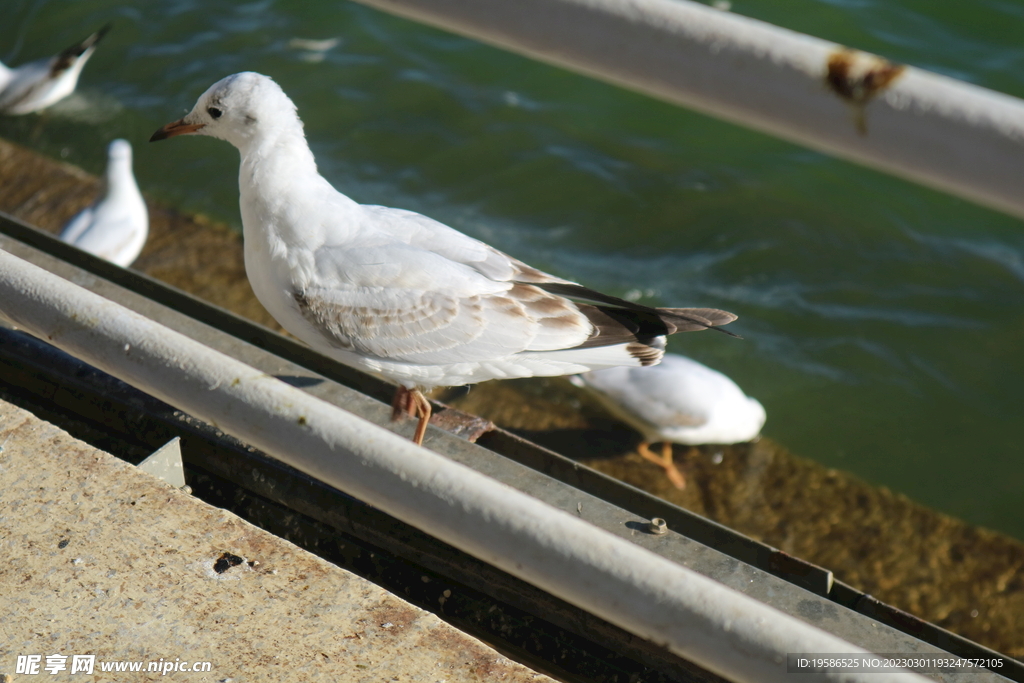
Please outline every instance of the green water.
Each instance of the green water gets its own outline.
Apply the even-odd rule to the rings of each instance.
[[[857,474],[943,511],[1024,538],[1024,464],[1017,441],[1024,374],[1024,226],[1021,221],[669,105],[346,2],[227,2],[222,0],[159,2],[6,0],[0,32],[0,58],[10,64],[52,53],[114,18],[117,24],[86,69],[78,94],[45,118],[0,119],[0,135],[99,172],[108,140],[121,135],[135,144],[139,185],[155,197],[238,224],[236,150],[212,139],[181,139],[153,145],[144,142],[157,127],[180,116],[213,81],[239,70],[256,70],[276,78],[297,103],[323,174],[357,200],[419,210],[554,273],[651,304],[716,306],[737,312],[743,342],[711,334],[674,336],[669,347],[726,372],[768,408],[767,433],[802,455]],[[736,0],[733,11],[1024,97],[1024,0]],[[305,50],[295,39],[338,40],[327,50]]]

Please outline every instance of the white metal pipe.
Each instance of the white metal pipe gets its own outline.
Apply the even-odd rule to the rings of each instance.
[[[885,171],[1023,218],[1024,195],[1019,186],[1024,173],[1024,101],[915,68],[888,70],[876,56],[845,50],[836,44],[685,0],[357,0],[363,4],[446,29]],[[834,86],[826,84],[831,62]]]
[[[0,250],[0,314],[23,329],[118,378],[261,449],[284,462],[634,634],[654,642],[735,682],[793,682],[786,665],[786,653],[852,653],[865,651],[753,599],[391,433]],[[921,682],[927,680],[912,673],[862,675],[804,675],[800,680],[821,681]]]

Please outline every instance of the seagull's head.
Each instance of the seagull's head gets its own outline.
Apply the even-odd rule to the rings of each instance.
[[[108,146],[108,162],[126,162],[130,165],[132,158],[132,146],[127,140],[121,139],[114,139]]]
[[[184,117],[157,130],[149,140],[156,141],[180,135],[196,134],[209,136],[225,140],[241,149],[262,130],[278,127],[289,121],[298,121],[295,106],[275,81],[264,75],[252,72],[242,72],[227,77],[214,84],[201,96],[191,111]]]

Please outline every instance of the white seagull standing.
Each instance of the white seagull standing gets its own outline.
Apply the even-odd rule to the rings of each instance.
[[[129,266],[139,255],[147,239],[149,226],[148,211],[132,172],[132,146],[124,139],[115,139],[108,147],[108,160],[104,182],[104,191],[92,206],[86,208],[68,222],[60,235],[60,239],[75,246],[123,267]]]
[[[653,309],[601,294],[537,270],[443,224],[411,211],[360,204],[337,191],[319,174],[294,104],[271,78],[248,71],[227,77],[208,88],[188,115],[157,130],[151,141],[191,133],[226,140],[240,150],[240,206],[244,235],[246,272],[255,294],[271,315],[288,331],[325,355],[398,383],[392,419],[406,413],[420,418],[413,441],[420,444],[432,409],[421,391],[436,386],[457,386],[498,378],[563,375],[619,365],[647,366],[661,360],[666,333],[709,328],[736,320],[733,314],[713,309]]]
[[[71,46],[55,56],[33,61],[12,69],[0,63],[0,113],[11,115],[21,115],[39,111],[56,103],[74,91],[82,70],[94,51],[96,45],[112,26],[108,24],[82,41]]]
[[[713,444],[731,444],[749,441],[757,437],[766,420],[765,408],[755,399],[750,398],[728,377],[691,359],[675,354],[666,354],[660,364],[654,367],[618,367],[590,372],[571,378],[575,385],[589,387],[611,412],[641,433],[644,440],[638,447],[639,454],[663,468],[674,485],[681,489],[685,487],[685,479],[673,463],[671,443],[690,445]],[[650,451],[649,444],[663,442],[662,456],[658,457]]]

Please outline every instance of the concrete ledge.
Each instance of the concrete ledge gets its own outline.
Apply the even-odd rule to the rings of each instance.
[[[100,668],[103,662],[142,661],[143,673],[129,674],[134,681],[159,680],[162,673],[145,671],[149,662],[211,662],[209,673],[187,673],[191,680],[222,681],[392,681],[544,681],[551,680],[509,660],[431,614],[224,511],[208,505],[99,450],[77,441],[61,430],[8,403],[0,402],[0,532],[4,561],[0,568],[0,673],[15,674],[18,655],[42,655],[39,672],[51,681],[46,656],[56,654],[68,657],[61,677],[70,673],[73,655],[95,655],[94,679],[77,675],[72,680],[108,680]]]

